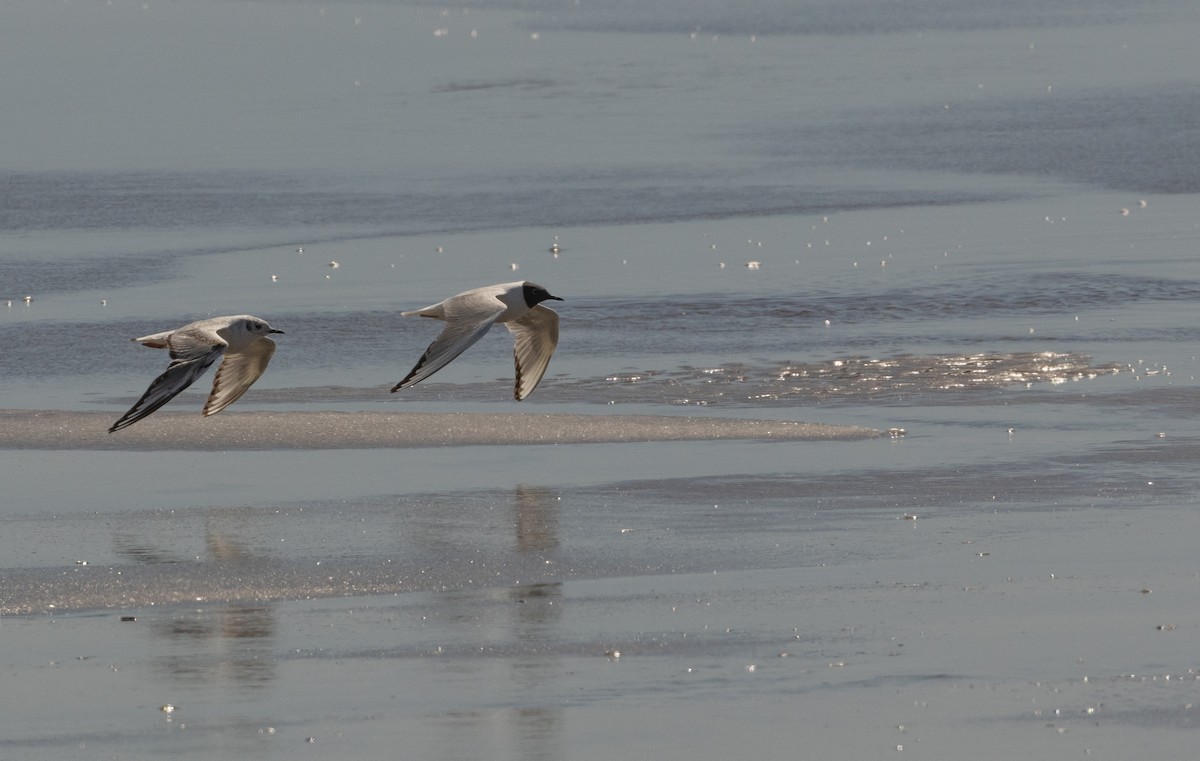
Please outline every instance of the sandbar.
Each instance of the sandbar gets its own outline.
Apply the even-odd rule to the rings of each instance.
[[[0,409],[0,449],[173,450],[215,451],[220,450],[400,448],[510,444],[515,445],[747,439],[774,440],[851,440],[881,437],[883,432],[870,428],[791,421],[662,415],[588,415],[557,413],[519,414],[515,413],[329,412],[245,412],[209,417],[185,413],[158,413],[132,427],[113,434],[106,433],[115,416],[96,412]]]

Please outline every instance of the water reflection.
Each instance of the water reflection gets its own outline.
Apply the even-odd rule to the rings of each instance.
[[[505,711],[504,719],[512,733],[513,757],[528,759],[559,759],[565,755],[565,716],[562,706],[543,704],[542,695],[554,693],[549,684],[562,676],[561,657],[553,645],[562,638],[561,629],[564,596],[561,581],[514,586],[507,591],[514,604],[506,607],[507,619],[504,623],[517,650],[509,665],[515,703]],[[559,498],[556,492],[545,488],[520,485],[515,490],[513,504],[516,547],[518,553],[548,553],[559,548]]]
[[[212,559],[219,562],[233,562],[246,560],[255,556],[239,533],[232,532],[213,525],[210,521],[206,520],[204,538],[206,550]]]
[[[513,506],[517,548],[519,552],[546,551],[559,547],[558,527],[558,496],[549,489],[519,485],[515,491]]]
[[[514,758],[543,760],[560,759],[565,757],[567,744],[564,729],[564,709],[560,707],[538,707],[512,710],[511,720],[515,737]]]
[[[230,683],[245,687],[263,687],[276,677],[276,665],[273,652],[277,625],[276,615],[272,605],[231,603],[219,606],[179,612],[157,620],[152,625],[153,634],[165,640],[168,652],[154,659],[155,670],[186,683]]]
[[[560,582],[547,582],[486,591],[450,592],[438,596],[435,605],[447,629],[438,635],[457,642],[463,657],[446,662],[447,669],[480,676],[487,688],[502,696],[496,708],[444,712],[434,721],[444,735],[438,744],[457,749],[452,755],[458,757],[535,759],[541,761],[566,757],[565,709],[560,705],[547,702],[545,696],[561,692],[553,684],[566,676],[559,648],[564,596]]]
[[[527,759],[559,759],[565,756],[565,712],[561,706],[543,703],[543,695],[557,693],[550,684],[563,676],[562,659],[553,645],[562,639],[561,629],[564,595],[560,581],[510,588],[509,595],[517,604],[511,607],[510,624],[513,639],[518,643],[517,654],[511,659],[510,670],[515,705],[506,710],[505,719],[511,728],[514,747],[512,757]]]
[[[183,683],[227,683],[245,687],[263,687],[277,676],[273,650],[278,622],[273,605],[256,602],[230,602],[189,610],[179,610],[152,620],[149,631],[165,645],[166,652],[152,659],[155,670]],[[203,512],[203,551],[195,550],[196,534],[194,522],[171,514],[113,534],[112,540],[113,553],[140,564],[154,565],[192,563],[203,566],[202,573],[213,576],[212,588],[227,586],[230,579],[236,580],[242,573],[253,577],[253,562],[266,556],[245,539],[252,534],[251,518],[243,508],[221,508]],[[159,578],[159,584],[172,584],[169,578]],[[171,586],[177,591],[183,587],[177,581]]]
[[[171,550],[154,544],[144,537],[140,537],[130,533],[115,533],[112,538],[112,545],[113,551],[116,555],[138,563],[155,564],[179,563],[186,562],[186,558]]]
[[[523,485],[515,488],[508,508],[513,533],[512,543],[496,550],[502,554],[501,564],[527,571],[540,581],[484,590],[452,590],[436,596],[434,606],[445,629],[436,635],[439,640],[456,643],[456,650],[465,656],[446,663],[447,668],[481,674],[489,682],[498,678],[497,690],[504,696],[501,703],[493,709],[443,712],[435,721],[441,734],[440,745],[453,749],[451,755],[466,757],[518,758],[545,761],[566,757],[565,708],[547,702],[545,696],[558,693],[553,684],[565,676],[560,649],[564,596],[562,582],[545,578],[556,566],[546,563],[547,555],[559,549],[559,495],[552,489]]]
[[[259,530],[261,523],[254,510],[243,507],[225,507],[207,510],[202,513],[203,556],[195,545],[195,538],[198,532],[194,520],[171,513],[155,514],[114,532],[111,541],[114,554],[137,563],[152,565],[192,562],[205,559],[221,562],[237,562],[266,556],[266,549],[249,541]]]

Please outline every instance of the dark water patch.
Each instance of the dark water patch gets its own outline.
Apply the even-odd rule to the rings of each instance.
[[[779,128],[772,151],[788,152],[787,146],[804,146],[806,150],[848,166],[907,168],[925,171],[1042,176],[1106,188],[1147,193],[1195,193],[1200,191],[1200,153],[1194,149],[1200,139],[1200,124],[1190,117],[1200,99],[1200,86],[1191,83],[1131,89],[1114,88],[1026,99],[968,100],[949,104],[931,104],[912,110],[858,113],[833,118],[827,125]]]
[[[1187,470],[1186,466],[1200,460],[1200,440],[1190,436],[1169,435],[1165,433],[1152,439],[1116,442],[1111,445],[1099,447],[1090,452],[1074,457],[1074,461],[1084,466],[1117,466],[1139,468],[1144,472],[1167,470],[1174,474]],[[1176,489],[1181,484],[1175,477],[1165,481],[1160,479],[1154,483],[1158,489]]]
[[[688,333],[723,334],[749,324],[769,329],[791,322],[816,326],[828,319],[839,324],[859,325],[885,322],[1036,315],[1071,314],[1090,309],[1111,309],[1151,302],[1190,301],[1200,299],[1200,280],[1150,277],[1126,273],[1059,271],[972,272],[963,276],[868,290],[843,289],[832,295],[810,291],[768,292],[754,295],[719,293],[656,299],[652,301],[611,299],[600,302],[575,301],[570,304],[569,320],[588,328],[620,324],[629,332],[656,326],[673,336],[673,340],[685,340]]]
[[[381,205],[391,209],[409,199],[389,200],[384,190],[360,189],[332,177],[301,174],[204,170],[188,172],[76,172],[0,173],[0,229],[20,233],[39,232],[127,230],[172,230],[188,228],[303,228],[315,225],[333,225],[341,219],[353,224],[367,221],[366,209],[374,209],[377,219]]]
[[[1200,716],[1190,699],[1198,676],[1194,669],[1188,669],[1186,673],[1145,676],[1135,675],[1129,678],[1152,683],[1154,690],[1159,691],[1174,678],[1175,683],[1181,685],[1180,690],[1155,695],[1153,699],[1161,701],[1166,705],[1153,705],[1128,708],[1113,707],[1111,703],[1129,703],[1135,700],[1128,687],[1112,697],[1099,713],[1104,723],[1110,726],[1149,729],[1156,731],[1195,731],[1200,725]],[[1082,730],[1096,725],[1096,716],[1085,711],[1066,715],[1060,720],[1056,715],[1055,720],[1070,728]],[[1145,700],[1144,696],[1138,695],[1136,700]]]
[[[1027,405],[1055,404],[1066,410],[1082,406],[1097,409],[1143,411],[1147,419],[1160,418],[1166,421],[1185,421],[1194,418],[1200,410],[1200,391],[1188,386],[1158,386],[1140,385],[1132,389],[1125,387],[1115,390],[1088,386],[1085,393],[1063,394],[1047,385],[1023,390],[1019,397],[1008,395],[987,396],[981,395],[965,395],[945,396],[937,402],[943,406],[963,405],[968,406],[1011,405],[1018,402]],[[1107,365],[1116,373],[1130,378],[1139,371],[1134,365]],[[1161,435],[1175,439],[1175,434],[1164,431]],[[1078,415],[1072,414],[1076,419],[1082,419]]]
[[[5,347],[4,360],[0,364],[0,378],[50,378],[68,376],[110,375],[115,368],[139,369],[151,373],[165,369],[170,359],[165,351],[151,351],[133,342],[133,338],[184,326],[205,316],[194,314],[180,314],[146,318],[97,321],[30,321],[0,324],[0,341]],[[262,315],[287,333],[276,341],[278,348],[268,372],[272,375],[295,368],[320,369],[343,367],[366,358],[388,356],[407,348],[417,353],[410,357],[396,357],[396,371],[402,377],[431,337],[428,326],[400,316],[399,312],[362,312],[343,315],[281,314]],[[11,309],[25,308],[18,300]],[[155,376],[147,375],[147,384]]]
[[[1200,299],[1200,281],[1107,273],[1017,271],[1006,273],[974,273],[959,278],[882,287],[878,290],[845,289],[831,295],[802,289],[756,294],[713,294],[652,300],[611,300],[604,303],[573,301],[563,319],[563,351],[589,356],[613,356],[613,370],[675,370],[670,362],[647,363],[642,357],[685,355],[696,357],[736,357],[762,361],[782,357],[845,356],[848,352],[889,356],[899,348],[958,347],[970,354],[995,354],[999,344],[1044,348],[1052,341],[1108,342],[1163,338],[1163,327],[1148,328],[1137,321],[1099,320],[1060,322],[1057,328],[1030,333],[1028,324],[1012,322],[1042,316],[1072,318],[1084,313]],[[1190,341],[1196,337],[1190,327],[1184,325],[1171,334]]]
[[[271,184],[265,176],[247,176],[235,174],[179,173],[18,172],[0,174],[0,228],[14,232],[60,231],[64,230],[167,229],[241,221],[249,225],[265,207],[265,203],[246,203],[247,199],[267,194],[248,191],[247,187],[258,186],[264,190]]]
[[[165,370],[170,359],[166,351],[151,351],[133,342],[134,338],[182,326],[199,319],[194,315],[156,319],[152,322],[142,319],[124,319],[105,322],[25,322],[0,326],[0,340],[6,348],[4,362],[0,364],[0,377],[45,379],[66,376],[84,377],[95,375],[110,376],[115,368],[150,368],[150,372]],[[147,375],[147,384],[155,375]]]
[[[17,303],[27,295],[40,298],[53,293],[100,289],[116,289],[168,281],[178,275],[180,263],[168,255],[138,255],[134,256],[110,256],[45,260],[34,258],[3,257],[0,262],[0,307],[7,299]]]
[[[308,242],[539,226],[561,227],[826,212],[842,210],[970,203],[1012,198],[1013,192],[990,189],[834,188],[787,174],[765,183],[760,166],[730,173],[725,167],[623,166],[615,169],[580,166],[559,167],[554,170],[498,168],[491,176],[452,171],[432,177],[409,174],[384,176],[223,171],[172,172],[0,173],[0,228],[11,233],[169,231],[257,231],[256,245],[288,244],[300,236]]]
[[[530,92],[545,90],[564,85],[561,81],[549,78],[523,77],[522,78],[457,80],[432,88],[432,92],[439,94],[447,94],[499,90],[512,90]]]
[[[1088,461],[1092,464],[1108,464],[1112,468],[1078,468],[1079,457],[1067,457],[1008,462],[974,469],[947,466],[898,470],[857,471],[851,479],[840,473],[821,476],[790,474],[742,476],[736,475],[630,482],[608,485],[593,492],[597,500],[611,490],[652,502],[692,504],[698,509],[726,510],[738,517],[707,523],[727,530],[737,522],[737,532],[770,531],[802,514],[810,521],[814,514],[849,512],[890,515],[898,520],[930,510],[948,508],[1049,510],[1105,504],[1121,507],[1139,503],[1151,504],[1164,494],[1176,497],[1188,493],[1195,483],[1148,485],[1144,479],[1130,477],[1138,471],[1126,468],[1128,449],[1112,449]],[[681,531],[705,532],[706,521],[697,521],[692,527],[675,527]]]
[[[976,31],[1030,27],[1076,26],[1123,23],[1141,19],[1154,19],[1172,4],[1153,2],[1134,7],[1111,0],[1090,3],[1083,0],[1020,0],[1000,6],[966,0],[917,0],[900,5],[886,0],[807,0],[798,3],[785,0],[759,0],[731,5],[720,0],[655,0],[651,3],[619,0],[579,3],[572,0],[475,0],[474,5],[486,8],[514,8],[531,12],[527,22],[534,28],[597,32],[658,33],[751,34],[766,35],[823,34],[842,35],[926,31]]]
[[[1200,298],[1200,281],[1149,277],[1119,273],[1062,271],[973,276],[965,280],[926,285],[916,285],[874,294],[847,294],[821,301],[819,306],[841,321],[871,321],[1024,315],[1062,314],[1090,309],[1128,306],[1144,302],[1183,301]],[[812,306],[802,307],[799,316],[819,316]],[[786,306],[777,313],[783,318],[794,313]]]
[[[4,361],[0,366],[0,377],[41,379],[75,375],[90,375],[98,369],[107,374],[108,368],[120,367],[132,346],[130,339],[158,331],[147,330],[144,321],[119,321],[112,323],[72,322],[68,323],[38,322],[0,325],[0,341],[5,347]],[[162,368],[166,368],[169,359],[163,351]]]

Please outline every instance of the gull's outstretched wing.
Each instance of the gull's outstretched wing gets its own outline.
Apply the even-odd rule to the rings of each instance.
[[[204,417],[216,414],[241,397],[257,379],[261,377],[276,349],[275,343],[267,337],[259,337],[239,352],[233,353],[227,352],[217,371],[212,390],[203,410]]]
[[[390,390],[394,392],[402,388],[407,388],[427,378],[444,367],[488,332],[497,317],[505,311],[502,306],[484,315],[474,315],[460,316],[458,320],[450,314],[451,310],[447,307],[447,325],[441,333],[428,347],[418,362],[404,379]]]
[[[559,318],[556,312],[538,304],[519,319],[505,323],[514,336],[514,361],[516,374],[514,397],[519,401],[527,397],[536,387],[542,378],[557,344],[559,335]]]
[[[213,332],[206,330],[181,330],[171,334],[166,340],[172,360],[166,371],[155,379],[140,399],[109,429],[111,433],[129,426],[154,412],[192,384],[210,365],[224,354],[228,344]]]

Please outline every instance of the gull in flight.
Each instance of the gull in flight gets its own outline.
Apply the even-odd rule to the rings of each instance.
[[[151,414],[192,384],[217,360],[221,359],[210,395],[203,409],[203,416],[216,414],[241,397],[265,370],[277,346],[267,334],[283,334],[263,320],[249,315],[219,317],[198,321],[177,329],[131,339],[147,347],[169,349],[171,361],[166,371],[156,378],[135,405],[110,427],[109,433],[123,429]]]
[[[392,388],[392,392],[415,385],[444,367],[482,337],[496,323],[503,323],[514,335],[514,357],[516,376],[514,394],[516,400],[523,400],[535,389],[542,377],[558,342],[559,320],[557,313],[540,304],[546,300],[563,300],[552,295],[543,287],[526,280],[482,287],[464,292],[422,309],[402,312],[403,316],[420,316],[443,320],[448,323],[439,336],[430,344],[416,365],[401,382]]]

